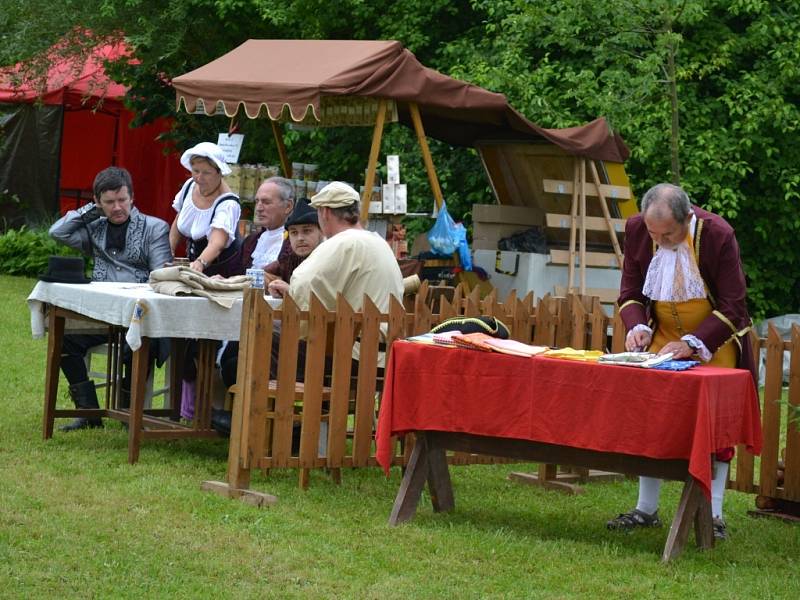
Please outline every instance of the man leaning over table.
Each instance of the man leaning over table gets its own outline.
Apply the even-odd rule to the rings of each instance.
[[[748,368],[755,378],[755,363],[747,335],[751,324],[746,305],[746,285],[734,229],[722,218],[691,204],[687,194],[679,187],[662,182],[648,190],[642,200],[641,213],[627,220],[622,280],[619,299],[620,313],[627,330],[626,351],[672,352],[675,359],[697,358],[708,365]],[[657,527],[662,525],[657,513],[662,480],[640,476],[638,503],[634,509],[607,522],[608,529],[630,530],[639,527]],[[727,537],[722,511],[723,495],[734,448],[723,448],[716,452],[712,485],[712,512],[714,536],[719,540]]]
[[[93,186],[94,201],[74,211],[70,211],[51,226],[49,233],[53,238],[92,257],[94,261],[92,281],[146,283],[151,270],[160,268],[172,260],[169,242],[169,226],[163,220],[141,213],[133,204],[134,195],[131,177],[127,170],[117,167],[108,167],[97,174]],[[69,384],[69,393],[77,408],[88,409],[99,408],[94,382],[89,379],[84,357],[89,348],[107,342],[107,335],[66,334],[63,341],[61,361],[61,368]],[[103,426],[100,418],[79,418],[59,429],[64,431]],[[130,390],[130,368],[128,364],[122,390]],[[130,350],[126,347],[128,363]]]

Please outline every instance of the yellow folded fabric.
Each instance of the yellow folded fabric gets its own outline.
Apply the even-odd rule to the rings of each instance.
[[[594,350],[577,350],[570,347],[563,348],[549,350],[543,353],[542,356],[571,360],[597,362],[604,353],[602,351]]]

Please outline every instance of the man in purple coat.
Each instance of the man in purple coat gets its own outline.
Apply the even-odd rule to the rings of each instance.
[[[687,195],[680,187],[664,183],[649,189],[642,199],[641,213],[626,222],[625,253],[619,300],[620,314],[627,328],[626,351],[672,352],[675,359],[697,358],[705,363],[717,366],[747,368],[756,377],[753,352],[747,335],[751,326],[746,304],[746,285],[734,229],[722,218],[691,204]],[[661,480],[641,476],[637,508],[608,521],[607,528],[624,530],[662,525],[657,513]],[[733,448],[720,448],[716,453],[712,495],[712,511],[715,538],[726,539],[726,529],[722,514],[722,501]]]

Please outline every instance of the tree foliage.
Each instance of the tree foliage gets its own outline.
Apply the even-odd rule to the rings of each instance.
[[[373,0],[102,0],[89,4],[76,0],[4,0],[0,9],[0,65],[35,56],[58,40],[69,40],[65,51],[78,52],[103,38],[124,37],[132,47],[136,62],[113,65],[114,77],[131,86],[130,103],[142,121],[174,113],[174,94],[168,80],[216,58],[248,38],[398,39],[426,65],[508,96],[512,104],[532,120],[546,127],[572,126],[605,114],[633,151],[626,167],[637,195],[656,182],[679,180],[696,202],[724,216],[736,227],[742,250],[753,312],[758,316],[798,311],[800,259],[793,243],[800,228],[800,145],[798,141],[800,86],[800,7],[795,0],[634,0],[624,3],[583,0],[399,0],[390,4]],[[362,178],[371,135],[367,129],[290,132],[287,142],[292,159],[320,163],[322,172],[356,181]],[[471,204],[491,197],[475,152],[433,143],[432,149],[444,192],[454,216],[466,214]],[[416,192],[412,210],[429,210],[432,201],[413,134],[401,127],[387,129],[385,146],[404,156],[404,177]],[[275,150],[267,127],[262,122],[240,122],[246,137],[243,160],[275,163]],[[229,125],[227,120],[178,114],[174,134],[180,145],[210,137]]]

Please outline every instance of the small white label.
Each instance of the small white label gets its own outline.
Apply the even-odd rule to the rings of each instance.
[[[237,164],[243,141],[244,135],[236,133],[237,134],[220,133],[218,136],[218,140],[217,144],[223,151],[225,155],[225,162],[232,164]]]

